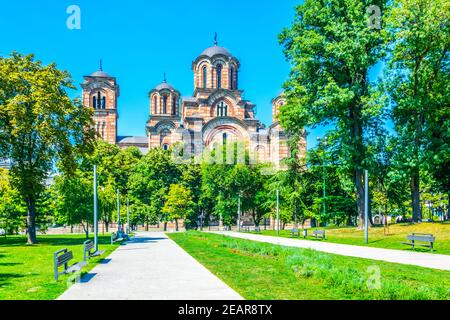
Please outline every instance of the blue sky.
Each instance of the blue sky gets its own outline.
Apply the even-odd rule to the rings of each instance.
[[[265,124],[271,124],[271,99],[278,95],[289,72],[289,65],[285,60],[278,42],[278,34],[293,21],[295,5],[300,4],[300,0],[232,0],[224,1],[202,0],[132,0],[128,1],[112,0],[84,0],[2,1],[0,15],[0,55],[5,56],[14,50],[24,53],[33,53],[45,63],[56,62],[59,68],[67,70],[71,73],[78,87],[77,95],[81,94],[80,84],[85,76],[98,69],[100,57],[103,61],[103,69],[117,78],[120,88],[118,135],[145,135],[145,123],[149,114],[148,92],[163,80],[163,73],[167,72],[167,80],[185,96],[193,94],[193,76],[190,63],[207,47],[213,45],[214,31],[218,33],[219,44],[229,49],[241,62],[239,87],[245,91],[245,98],[257,104],[257,117]],[[81,10],[81,30],[69,30],[66,25],[68,15],[65,10],[71,5],[78,5]],[[313,146],[317,135],[323,135],[324,128],[320,128],[313,131],[308,138],[309,147]]]

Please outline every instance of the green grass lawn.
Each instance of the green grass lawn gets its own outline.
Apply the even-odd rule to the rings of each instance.
[[[434,234],[436,238],[433,253],[450,255],[450,221],[444,222],[425,223],[415,224],[394,224],[389,227],[389,233],[385,236],[383,227],[378,227],[370,228],[369,233],[369,241],[368,246],[373,247],[404,250],[411,250],[411,247],[401,243],[407,241],[407,235],[413,233],[425,233]],[[364,231],[353,227],[331,228],[324,228],[320,227],[319,229],[326,229],[326,239],[322,241],[337,243],[365,246],[364,239]],[[276,236],[276,231],[272,230],[261,230],[261,234],[265,235]],[[291,234],[290,230],[280,230],[280,236],[290,238]],[[429,248],[421,247],[417,247],[416,251],[425,252],[430,252]],[[308,230],[308,240],[315,240],[312,234],[312,230]],[[300,239],[304,239],[301,235]]]
[[[73,252],[74,258],[71,262],[78,262],[83,260],[83,242],[86,240],[84,235],[38,235],[38,244],[34,245],[26,245],[26,237],[18,236],[13,236],[5,238],[0,238],[0,300],[51,300],[56,298],[66,290],[68,286],[69,275],[61,275],[57,284],[54,280],[53,263],[53,255],[55,251],[66,248]],[[116,248],[121,244],[110,245],[110,235],[104,236],[99,236],[99,250],[106,250],[102,257],[94,258],[90,259],[90,263],[82,269],[82,273],[86,273]]]
[[[291,248],[228,237],[221,235],[191,231],[184,233],[167,234],[170,238],[177,242],[182,248],[246,299],[289,299],[294,300],[303,299],[450,299],[450,272],[418,267],[329,254],[307,249]],[[370,280],[376,273],[378,269],[380,273],[380,287],[368,287],[375,282]]]

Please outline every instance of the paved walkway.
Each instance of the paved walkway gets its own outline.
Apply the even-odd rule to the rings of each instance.
[[[410,265],[415,265],[429,268],[445,270],[450,270],[450,255],[435,254],[427,253],[378,248],[359,246],[317,241],[294,239],[235,232],[227,231],[211,232],[228,236],[286,246],[304,248],[308,248],[324,252],[347,256],[371,259]]]
[[[59,299],[66,300],[126,300],[130,299],[141,300],[239,300],[243,298],[215,276],[171,240],[163,232],[140,233],[130,242],[121,246],[105,259],[103,263],[98,265],[78,283],[70,287]]]

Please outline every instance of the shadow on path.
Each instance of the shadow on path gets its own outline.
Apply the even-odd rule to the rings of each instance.
[[[98,273],[89,273],[85,275],[81,278],[80,283],[87,283],[93,279],[97,274]]]
[[[140,238],[135,238],[131,241],[128,242],[130,243],[153,243],[164,240],[167,240],[167,238],[155,237],[138,237]]]

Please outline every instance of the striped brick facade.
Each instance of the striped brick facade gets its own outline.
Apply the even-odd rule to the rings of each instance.
[[[194,155],[201,154],[203,150],[225,141],[241,141],[249,148],[252,163],[261,162],[271,162],[278,168],[283,168],[282,160],[289,156],[288,138],[279,123],[278,115],[281,107],[286,104],[283,94],[272,100],[272,125],[266,127],[255,116],[255,105],[250,101],[244,99],[243,92],[239,87],[239,74],[240,62],[226,49],[217,44],[204,50],[192,63],[194,91],[192,96],[182,97],[180,92],[165,80],[149,92],[149,118],[146,124],[147,139],[143,137],[117,137],[117,100],[119,96],[119,88],[114,77],[101,70],[84,77],[83,90],[83,102],[85,106],[94,108],[94,124],[99,138],[124,148],[131,146],[136,146],[145,152],[148,148],[161,147],[167,149],[179,142],[184,143],[184,148]],[[306,142],[305,137],[300,142],[302,157],[306,152]],[[147,141],[147,146],[142,142]]]

